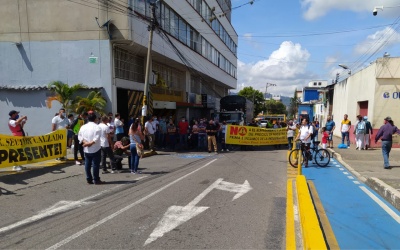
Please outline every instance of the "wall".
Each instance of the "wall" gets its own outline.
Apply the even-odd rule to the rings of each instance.
[[[337,129],[335,129],[334,134],[338,136],[341,136],[340,126],[343,119],[344,114],[348,114],[349,119],[354,125],[356,121],[356,117],[359,113],[358,102],[364,101],[368,101],[369,108],[368,109],[368,117],[374,129],[376,126],[372,118],[374,117],[374,108],[375,103],[374,99],[376,88],[375,72],[376,64],[373,64],[360,71],[341,82],[335,85],[334,90],[333,113],[333,120],[335,121]]]
[[[100,25],[104,24],[107,20],[112,19],[110,27],[115,39],[129,39],[129,31],[128,16],[97,9],[97,4],[85,4],[94,7],[89,7],[66,0],[5,0],[1,0],[0,16],[3,18],[0,24],[0,41],[53,41],[57,40],[61,41],[70,40],[89,40],[108,39],[106,28],[100,29],[95,19],[97,16]]]
[[[102,40],[100,41],[63,41],[41,42],[23,42],[21,46],[15,46],[8,42],[0,42],[0,85],[24,86],[29,85],[46,85],[53,81],[62,81],[71,85],[78,83],[82,83],[90,87],[104,87],[102,91],[107,101],[107,110],[111,110],[111,76],[110,53],[110,46],[108,40]],[[13,91],[1,90],[0,109],[0,113],[1,117],[8,117],[8,112],[14,108],[24,110],[25,108],[32,107],[28,115],[47,120],[53,117],[58,108],[49,112],[43,103],[46,98],[44,91]],[[98,59],[98,64],[89,64],[89,57],[92,52]],[[47,133],[49,129],[40,127],[33,133]],[[0,133],[4,133],[3,127]]]
[[[317,90],[309,90],[305,89],[304,92],[303,102],[306,102],[314,100],[318,100],[319,98],[319,94]]]

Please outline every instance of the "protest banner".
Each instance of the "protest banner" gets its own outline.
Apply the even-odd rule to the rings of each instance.
[[[67,152],[66,145],[67,132],[66,129],[61,129],[45,135],[39,136],[23,137],[0,135],[0,168],[3,168],[40,162],[65,156]]]
[[[286,128],[272,129],[267,129],[256,127],[245,126],[227,125],[227,131],[225,135],[226,144],[245,145],[271,145],[284,144],[288,144],[287,133]]]

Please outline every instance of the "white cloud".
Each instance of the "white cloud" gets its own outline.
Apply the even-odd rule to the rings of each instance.
[[[348,10],[356,12],[370,12],[371,16],[373,10],[375,6],[395,6],[399,4],[399,0],[382,0],[378,1],[374,0],[301,0],[302,8],[306,10],[303,14],[303,17],[308,20],[312,20],[326,15],[330,11],[335,9],[338,10]],[[391,18],[398,15],[398,10],[393,8],[391,9],[384,9],[384,13],[378,10],[378,15],[388,18]]]
[[[397,41],[400,40],[400,34],[396,32],[396,31],[389,27],[386,27],[386,28],[371,35],[370,35],[360,43],[354,47],[354,53],[355,55],[370,54],[374,53],[378,48],[381,52],[381,50],[389,48],[394,45],[397,44]]]
[[[250,41],[252,41],[252,34],[250,33],[245,33],[243,36],[245,40]]]
[[[306,49],[302,49],[301,44],[294,44],[290,41],[286,41],[281,44],[279,49],[275,51],[270,55],[269,59],[247,64],[240,61],[238,63],[238,91],[245,87],[250,86],[257,90],[265,91],[265,86],[267,82],[278,85],[275,87],[271,87],[268,92],[275,94],[280,94],[288,96],[292,96],[293,92],[296,87],[299,89],[307,84],[307,82],[313,78],[317,78],[317,76],[313,73],[305,71],[310,54]]]
[[[338,62],[341,57],[341,54],[339,53],[335,53],[337,54],[331,55],[326,57],[324,67],[326,69],[328,68],[337,62]]]

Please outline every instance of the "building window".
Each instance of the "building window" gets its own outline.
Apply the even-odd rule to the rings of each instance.
[[[114,57],[115,77],[118,78],[137,82],[144,83],[144,57],[141,57],[129,52],[129,51],[118,48],[115,48],[114,53]]]
[[[157,62],[153,62],[152,65],[152,70],[154,71],[158,71],[163,79],[169,88],[179,90],[185,90],[183,89],[179,89],[185,86],[184,81],[185,73],[163,64]],[[154,78],[154,82],[158,79]]]
[[[314,82],[314,86],[317,86],[317,82]]]
[[[186,22],[181,18],[179,18],[179,40],[185,44],[187,44],[186,38],[187,34],[187,29],[186,31],[187,27]]]
[[[166,31],[184,44],[200,54],[214,64],[232,76],[236,78],[236,68],[225,58],[221,55],[219,51],[206,40],[192,27],[181,17],[171,9],[166,4],[162,4],[160,8],[161,10],[161,24],[165,31]],[[229,41],[225,42],[232,51],[236,51],[236,46],[218,20],[215,20],[212,25],[213,29],[221,36],[222,35],[224,41]],[[210,15],[211,11],[208,6],[201,0],[189,0],[191,4],[196,4],[196,1],[201,2],[202,10],[205,14],[205,17],[209,10]]]
[[[321,82],[319,82],[318,85],[321,86]]]

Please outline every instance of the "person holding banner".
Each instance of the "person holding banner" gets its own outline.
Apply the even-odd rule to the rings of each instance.
[[[301,126],[298,134],[295,141],[296,141],[300,138],[302,144],[304,148],[308,151],[310,151],[311,137],[313,134],[313,126],[310,126],[308,121],[307,119],[303,119],[302,122],[302,126]],[[305,167],[308,167],[308,158],[306,158],[305,160],[304,158]]]
[[[13,136],[19,136],[24,137],[25,135],[23,128],[26,122],[27,118],[27,116],[19,117],[19,112],[14,110],[13,110],[9,112],[10,119],[9,117],[9,124],[8,124]],[[15,166],[14,165],[13,170],[19,171],[23,170],[24,167],[22,166]]]
[[[97,117],[94,113],[90,113],[88,117],[89,122],[83,126],[81,128],[79,132],[78,137],[81,144],[82,142],[85,154],[85,168],[87,183],[92,184],[98,185],[106,183],[100,180],[99,171],[100,171],[101,153],[100,136],[101,132],[99,126],[95,122]],[[91,172],[93,166],[93,176]]]

